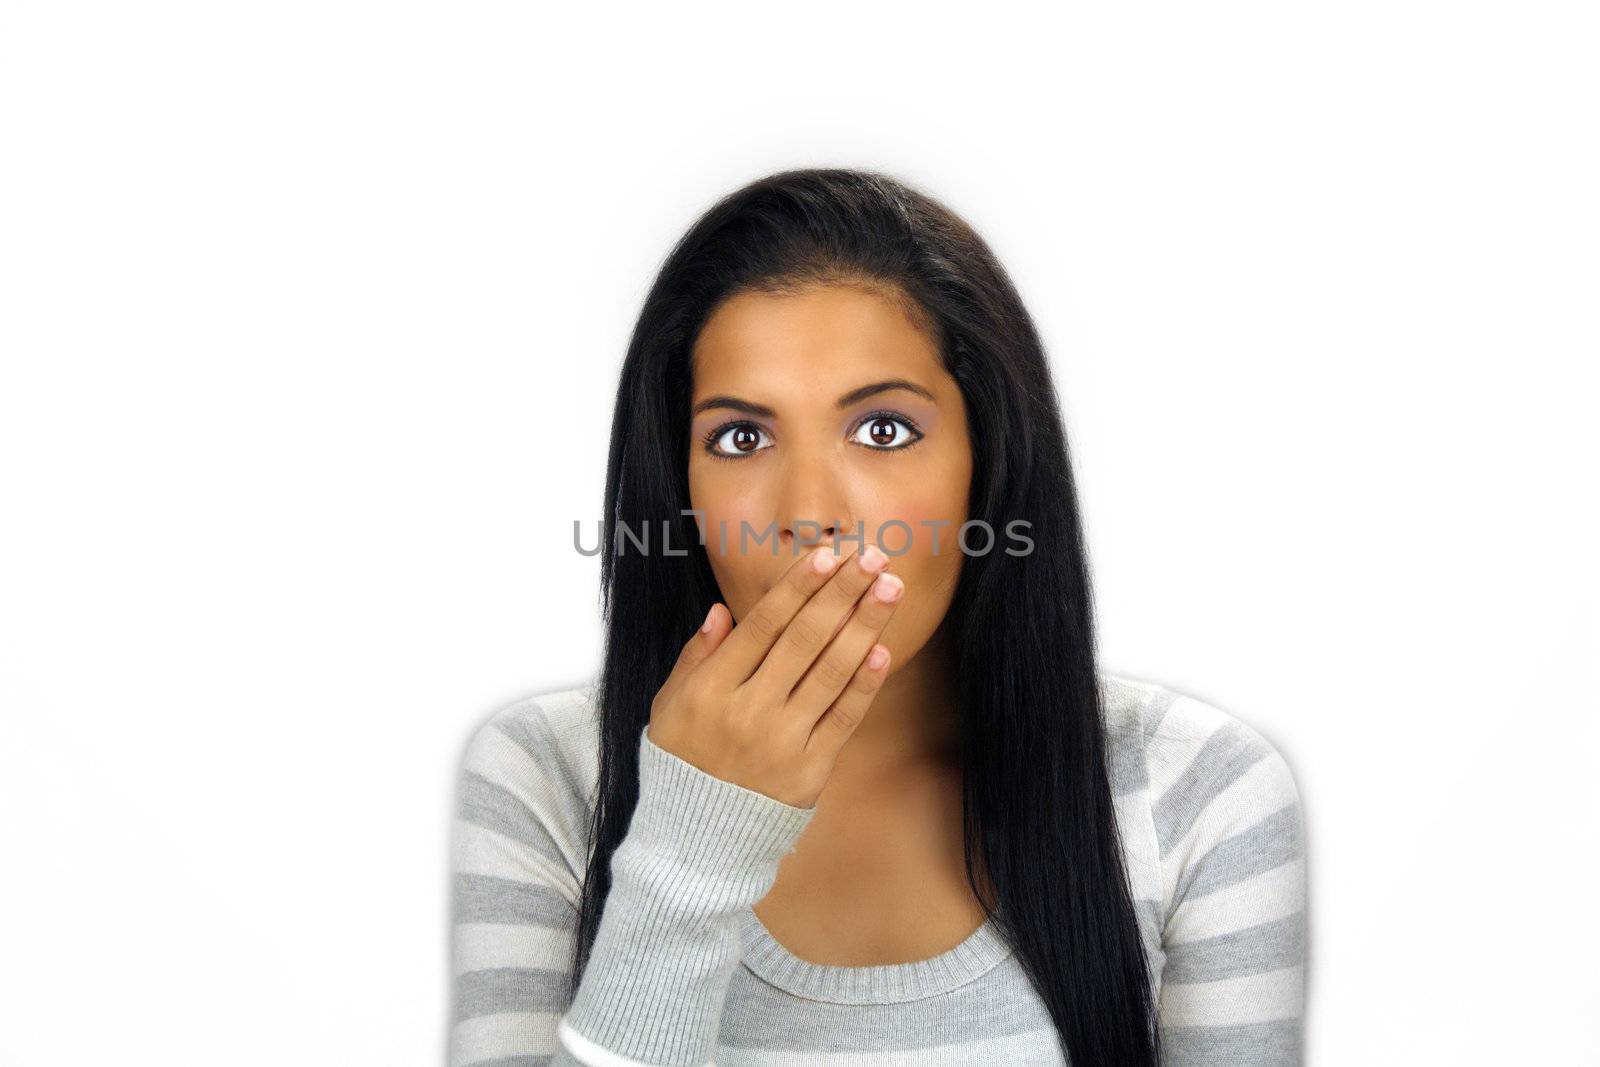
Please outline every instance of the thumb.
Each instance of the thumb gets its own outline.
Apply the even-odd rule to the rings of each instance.
[[[663,688],[674,688],[700,664],[712,654],[731,630],[731,613],[723,604],[717,602],[712,605],[701,626],[682,647],[678,658]]]
[[[709,657],[722,642],[731,631],[731,612],[720,602],[714,602],[709,610],[700,628],[688,644],[686,650],[691,658],[691,667]]]

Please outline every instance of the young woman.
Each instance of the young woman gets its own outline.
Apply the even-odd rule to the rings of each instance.
[[[594,685],[520,700],[480,726],[464,755],[454,842],[454,1013],[449,1049],[454,1066],[787,1064],[1290,1064],[1300,1062],[1306,907],[1301,812],[1289,767],[1261,735],[1217,706],[1097,668],[1090,587],[1066,438],[1041,342],[1008,276],[972,228],[930,197],[878,173],[818,168],[769,175],[718,201],[670,251],[635,327],[616,398],[602,532],[607,651]]]

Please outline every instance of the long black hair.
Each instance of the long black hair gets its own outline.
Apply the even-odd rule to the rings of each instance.
[[[1021,518],[1033,550],[1015,555],[999,550],[966,555],[946,622],[955,629],[967,880],[1045,1002],[1070,1063],[1153,1067],[1159,1061],[1154,992],[1118,836],[1106,756],[1089,575],[1067,442],[1041,340],[1009,277],[985,242],[956,213],[901,181],[873,171],[813,168],[783,171],[749,183],[712,204],[672,248],[643,303],[621,371],[610,440],[602,525],[601,601],[606,621],[605,661],[594,685],[601,721],[598,786],[569,989],[581,981],[610,885],[609,858],[626,833],[638,795],[637,738],[683,643],[721,596],[690,507],[687,476],[691,349],[701,327],[721,301],[742,291],[791,292],[816,284],[865,284],[897,294],[925,325],[965,399],[973,458],[968,515],[999,531]],[[994,891],[995,908],[978,889],[979,869]],[[647,552],[619,539],[625,536],[653,538]]]

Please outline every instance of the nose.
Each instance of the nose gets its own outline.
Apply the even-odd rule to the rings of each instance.
[[[799,455],[792,452],[777,499],[777,521],[781,550],[787,554],[801,554],[812,544],[832,545],[840,535],[855,533],[855,520],[836,463],[821,455]]]

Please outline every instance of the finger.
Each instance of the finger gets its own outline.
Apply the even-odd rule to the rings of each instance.
[[[888,647],[876,643],[854,675],[850,683],[812,729],[806,750],[808,756],[824,761],[832,767],[840,751],[865,718],[869,708],[887,676],[890,657]]]
[[[727,608],[719,602],[713,604],[699,629],[685,642],[667,679],[660,688],[659,693],[664,696],[669,695],[702,663],[714,652],[728,632],[731,616]]]
[[[789,706],[809,711],[808,720],[813,723],[837,700],[877,641],[901,600],[904,589],[904,582],[893,574],[880,573],[838,633],[800,679],[789,699]]]
[[[875,546],[868,545],[852,562],[840,566],[837,573],[795,615],[751,678],[749,684],[774,701],[786,701],[802,676],[814,663],[841,623],[855,608],[862,595],[888,563],[888,557]]]
[[[777,639],[811,597],[831,579],[855,553],[840,555],[834,545],[824,545],[801,557],[789,566],[777,583],[763,595],[720,645],[717,655],[708,667],[726,687],[731,688],[744,683],[761,665]]]

